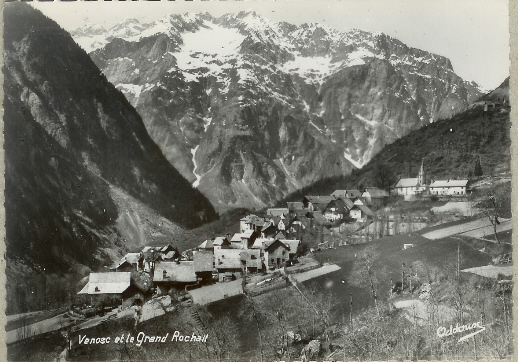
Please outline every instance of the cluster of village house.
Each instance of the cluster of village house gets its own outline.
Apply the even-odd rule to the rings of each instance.
[[[295,262],[301,241],[296,237],[304,230],[319,226],[323,242],[330,233],[330,226],[343,222],[364,221],[374,216],[376,211],[386,205],[390,194],[383,189],[367,187],[363,193],[356,189],[344,190],[337,190],[328,196],[305,196],[301,202],[288,202],[286,208],[276,208],[268,209],[265,217],[249,215],[241,219],[239,232],[233,235],[220,236],[203,242],[196,248],[180,254],[170,245],[158,247],[147,246],[137,253],[128,253],[111,269],[115,272],[103,273],[91,273],[88,284],[78,293],[91,295],[110,294],[124,295],[131,286],[131,271],[141,271],[148,274],[157,293],[162,294],[173,288],[183,287],[205,281],[212,281],[216,275],[220,282],[234,279],[243,274],[268,272]],[[393,189],[392,193],[410,199],[423,194],[434,195],[466,195],[468,180],[441,180],[426,184],[423,164],[417,178],[401,178]]]
[[[91,273],[88,282],[78,294],[93,295],[118,295],[124,298],[134,294],[136,288],[131,288],[134,283],[131,276],[133,271],[139,271],[148,274],[157,294],[167,293],[172,288],[183,288],[188,285],[196,285],[203,281],[212,281],[216,275],[220,282],[235,279],[245,273],[262,273],[281,268],[296,261],[300,240],[287,238],[281,231],[286,229],[283,222],[287,217],[287,212],[279,212],[275,209],[270,209],[265,217],[259,217],[255,215],[248,215],[240,220],[240,232],[233,235],[219,236],[203,242],[197,247],[180,254],[170,245],[156,247],[146,246],[139,252],[126,254],[117,264],[111,267],[114,272],[96,273]]]

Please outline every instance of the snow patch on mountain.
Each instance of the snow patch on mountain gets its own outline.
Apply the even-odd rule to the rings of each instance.
[[[353,157],[350,152],[349,148],[347,148],[345,149],[343,154],[345,159],[352,163],[356,168],[360,169],[363,167],[363,163],[360,162],[353,158]]]
[[[116,88],[120,90],[124,93],[129,93],[136,98],[140,96],[143,87],[141,85],[129,84],[118,84],[117,83]]]
[[[377,127],[379,123],[375,121],[369,120],[362,116],[358,114],[354,114],[354,116],[360,120],[373,129]]]
[[[196,153],[199,147],[199,145],[198,144],[195,148],[191,149],[192,158],[193,166],[194,164],[193,173],[195,175],[196,179],[192,184],[192,186],[196,188],[198,187],[202,176],[196,173],[197,167],[198,167],[195,159]]]
[[[333,63],[331,56],[309,57],[301,56],[300,53],[295,53],[295,59],[287,62],[282,65],[280,69],[287,73],[295,73],[308,82],[316,84],[320,84],[323,82],[324,78],[332,74],[340,67],[341,63]]]
[[[201,76],[206,76],[211,75],[219,78],[225,71],[232,68],[231,60],[235,58],[241,44],[245,38],[238,30],[226,28],[210,22],[207,26],[191,33],[185,33],[183,36],[183,44],[178,52],[174,53],[177,63],[177,68],[170,69],[172,71],[181,70],[185,78],[191,81]]]

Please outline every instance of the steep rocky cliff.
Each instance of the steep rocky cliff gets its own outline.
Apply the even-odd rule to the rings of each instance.
[[[396,182],[400,177],[416,177],[423,162],[427,180],[448,179],[463,179],[468,178],[473,181],[477,178],[476,172],[477,164],[480,164],[483,176],[491,175],[496,184],[509,180],[511,168],[511,142],[510,131],[511,127],[509,97],[509,77],[500,86],[484,95],[466,110],[446,119],[435,122],[413,131],[385,147],[360,170],[355,170],[349,175],[324,179],[295,192],[279,202],[278,206],[284,208],[286,201],[299,201],[306,195],[327,195],[339,189],[374,187],[385,187]],[[484,113],[484,105],[487,101],[496,103],[495,108],[491,107]]]
[[[180,227],[193,227],[215,219],[217,215],[208,200],[188,183],[166,159],[148,134],[140,117],[121,92],[108,82],[84,50],[77,46],[71,37],[55,23],[25,3],[8,3],[4,13],[4,64],[5,180],[6,240],[8,261],[13,262],[17,260],[55,270],[63,270],[78,263],[94,267],[105,262],[119,250],[164,237]]]
[[[273,23],[251,11],[214,17],[208,14],[169,15],[154,23],[142,24],[133,18],[106,30],[82,28],[72,33],[76,41],[87,51],[109,80],[124,93],[140,114],[150,135],[170,162],[220,209],[239,206],[258,207],[271,204],[284,195],[324,177],[347,174],[355,167],[362,167],[385,145],[424,125],[466,109],[469,103],[480,95],[477,85],[463,80],[454,73],[450,61],[444,57],[409,47],[389,36],[356,30],[344,33],[319,24],[294,25],[286,23]]]

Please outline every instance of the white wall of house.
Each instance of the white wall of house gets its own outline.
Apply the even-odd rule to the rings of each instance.
[[[251,224],[249,224],[245,221],[241,220],[240,223],[240,232],[242,233],[248,230],[251,230],[250,225]]]
[[[418,186],[414,187],[400,187],[396,188],[396,191],[397,195],[404,195],[402,196],[411,195],[415,195],[424,191],[426,191],[426,186]]]
[[[362,217],[362,211],[359,209],[354,209],[350,211],[350,214],[351,218],[356,219],[361,219]]]
[[[343,219],[343,214],[342,214],[335,212],[328,211],[322,215],[329,221],[334,221]]]
[[[431,187],[429,192],[433,195],[465,195],[466,193],[466,187],[463,187],[460,186],[456,187]]]

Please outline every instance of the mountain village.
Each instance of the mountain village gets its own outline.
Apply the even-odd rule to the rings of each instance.
[[[508,359],[513,355],[513,281],[509,77],[490,91],[458,74],[458,65],[447,57],[409,46],[387,33],[334,27],[329,23],[292,23],[292,9],[258,13],[237,2],[238,12],[163,13],[105,24],[94,16],[67,27],[32,3],[10,2],[4,9],[5,207],[6,340],[8,360],[49,361],[82,360],[359,360],[413,360]]]
[[[135,304],[140,305],[151,298],[181,293],[180,299],[192,304],[192,291],[210,285],[242,280],[232,295],[243,292],[247,287],[251,290],[255,287],[282,275],[287,278],[289,272],[298,273],[321,267],[311,256],[316,251],[366,241],[358,236],[373,226],[380,213],[389,206],[389,200],[420,201],[432,198],[460,200],[470,194],[469,179],[427,181],[423,160],[417,178],[400,178],[388,191],[375,187],[367,187],[362,191],[355,189],[336,190],[330,195],[308,195],[298,202],[287,202],[287,208],[268,208],[264,216],[249,214],[239,220],[239,232],[215,237],[204,241],[195,248],[181,252],[170,244],[159,246],[145,246],[141,251],[128,253],[114,265],[109,266],[110,272],[90,273],[87,284],[78,292],[85,304],[106,306],[106,295],[112,303],[121,303],[123,309]],[[332,235],[343,233],[345,227],[357,235],[347,239],[342,237],[336,244]],[[390,215],[389,220],[386,224],[387,236],[399,233],[394,227],[394,215]],[[318,240],[308,241],[304,231],[315,229]],[[336,269],[326,269],[312,277],[319,276]],[[289,279],[288,283],[272,284],[278,287],[289,285]],[[272,289],[263,287],[260,292],[266,292]],[[419,229],[429,225],[421,222]],[[408,225],[402,232],[409,231]],[[223,293],[222,298],[230,296]],[[404,247],[414,246],[409,244]]]

